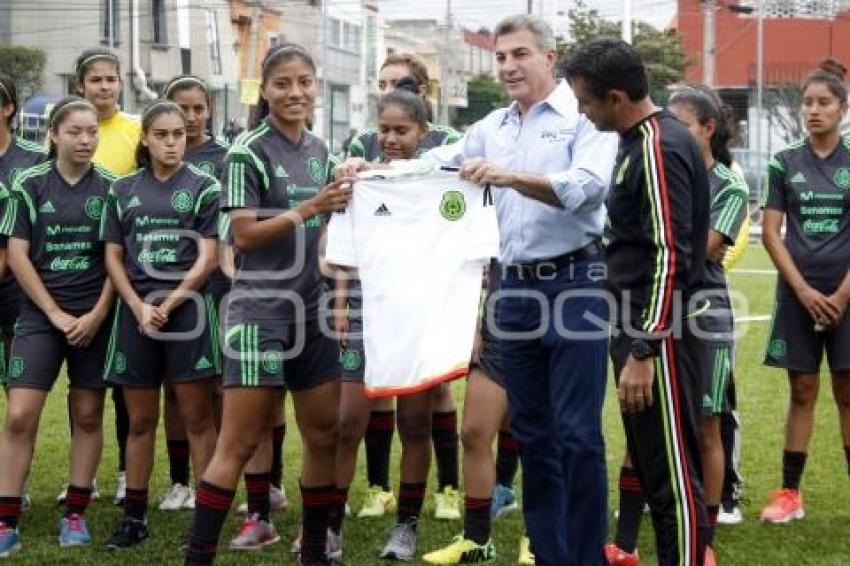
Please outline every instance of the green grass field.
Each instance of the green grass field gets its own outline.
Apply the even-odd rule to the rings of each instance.
[[[803,482],[807,515],[803,521],[784,526],[761,525],[757,517],[768,492],[778,486],[783,427],[788,387],[783,373],[760,365],[767,321],[752,322],[740,343],[737,367],[739,405],[743,426],[743,473],[745,477],[745,523],[735,527],[719,526],[716,542],[717,558],[723,564],[748,565],[850,565],[850,508],[841,501],[850,496],[850,485],[830,387],[824,387],[818,409],[816,429]],[[31,488],[33,507],[21,520],[24,549],[10,562],[28,564],[180,564],[178,545],[190,519],[189,512],[169,513],[150,511],[152,538],[138,549],[118,554],[108,553],[102,546],[122,513],[106,499],[91,505],[87,517],[96,544],[88,549],[59,550],[56,525],[60,514],[54,499],[67,473],[67,434],[64,382],[50,398],[42,423],[32,471]],[[223,551],[219,564],[270,564],[293,563],[288,551],[299,521],[298,473],[300,445],[294,421],[290,419],[286,444],[286,484],[292,510],[273,517],[284,542],[261,553],[239,554]],[[380,564],[376,557],[394,520],[389,517],[379,520],[348,520],[344,532],[344,563],[351,565]],[[609,395],[604,414],[608,453],[610,507],[617,503],[616,479],[625,448],[613,387],[609,381]],[[732,285],[749,299],[749,315],[769,315],[772,307],[774,275],[736,272],[731,277]],[[445,523],[432,520],[433,502],[429,493],[419,531],[419,555],[445,543],[462,529],[461,523]],[[514,564],[523,525],[518,512],[495,523],[494,534],[500,564]],[[114,492],[115,453],[111,407],[108,402],[106,447],[99,477],[100,490],[105,496]],[[164,441],[158,445],[156,472],[152,482],[152,508],[168,483]],[[735,269],[768,270],[771,265],[760,246],[753,246]],[[645,564],[654,563],[652,529],[645,520],[639,546]],[[350,493],[352,506],[357,509],[363,496],[365,472],[361,453],[361,472]],[[236,528],[235,519],[230,519],[223,536],[223,547]],[[458,399],[462,398],[462,383],[457,384]],[[5,402],[0,398],[0,413]],[[397,466],[392,477],[397,481]]]

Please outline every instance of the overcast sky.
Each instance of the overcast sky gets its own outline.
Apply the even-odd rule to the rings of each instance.
[[[469,28],[476,29],[483,26],[491,28],[502,18],[510,14],[523,13],[527,10],[527,0],[450,0],[453,20]],[[446,12],[446,0],[377,0],[380,9],[387,18],[432,18],[444,20]],[[675,15],[676,5],[675,0],[631,0],[633,17],[642,19],[658,27],[664,28]],[[564,14],[575,5],[575,0],[532,0],[535,13],[541,13],[557,27],[560,19],[557,14]],[[588,6],[598,10],[607,18],[618,20],[622,19],[623,0],[585,0]]]

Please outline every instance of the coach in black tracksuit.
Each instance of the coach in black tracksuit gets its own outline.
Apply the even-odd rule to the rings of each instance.
[[[705,366],[706,347],[691,332],[693,322],[707,306],[698,298],[703,286],[709,218],[709,189],[705,166],[698,147],[686,128],[669,113],[656,107],[649,98],[644,67],[634,48],[619,40],[602,39],[589,43],[566,63],[565,70],[581,109],[600,130],[620,133],[620,149],[607,202],[608,212],[606,259],[609,287],[618,307],[614,318],[611,350],[628,447],[652,511],[659,565],[689,565],[714,564],[706,549],[707,519],[699,476],[701,468],[698,439],[700,383]]]

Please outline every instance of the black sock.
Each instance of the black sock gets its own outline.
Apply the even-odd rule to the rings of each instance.
[[[250,515],[257,514],[262,521],[268,521],[270,513],[270,475],[267,471],[266,473],[245,473],[244,477],[246,489],[248,510]]]
[[[21,514],[22,499],[19,495],[18,497],[0,497],[0,522],[4,523],[9,528],[13,529],[17,527],[18,521]]]
[[[459,439],[457,431],[457,410],[443,412],[433,412],[432,417],[432,439],[437,466],[438,488],[441,493],[446,486],[458,489],[459,484],[458,469],[458,447]]]
[[[805,452],[797,452],[785,450],[783,453],[783,467],[782,471],[783,479],[783,488],[788,489],[798,490],[805,466],[807,455]]]
[[[113,399],[115,414],[115,423],[116,439],[118,447],[118,453],[119,459],[118,472],[126,472],[126,449],[127,439],[129,435],[129,416],[123,394],[123,388],[117,386],[113,386],[112,399]]]
[[[285,437],[286,425],[280,425],[273,428],[272,441],[272,462],[270,478],[271,484],[280,489],[282,484],[283,464],[283,446]]]
[[[172,484],[181,484],[185,486],[189,486],[190,466],[190,452],[188,440],[184,439],[178,440],[167,440],[167,451],[169,462],[170,477]]]
[[[335,500],[329,511],[328,523],[330,528],[335,534],[340,534],[345,515],[345,508],[348,498],[349,487],[337,487],[335,491]]]
[[[519,444],[509,431],[500,431],[499,434],[497,455],[496,462],[496,480],[498,484],[507,487],[513,487],[514,482],[518,467],[519,461],[518,448]]]
[[[389,476],[389,468],[393,435],[395,427],[395,411],[371,411],[365,437],[367,468],[367,477],[369,486],[378,485],[385,491],[390,491]]]
[[[420,515],[427,483],[407,483],[402,481],[400,483],[397,515],[398,523],[412,522],[415,525]]]
[[[127,487],[124,505],[125,516],[139,520],[144,520],[147,512],[148,504],[148,489],[134,489]]]
[[[65,499],[65,509],[64,516],[68,517],[74,514],[83,515],[88,507],[91,498],[92,488],[82,488],[71,484],[68,487]]]
[[[490,539],[491,521],[490,513],[492,501],[492,498],[472,498],[466,495],[465,500],[464,533],[464,538],[471,540],[480,546],[484,544]]]
[[[844,450],[847,463],[848,473],[850,476],[850,446],[844,446]]]
[[[634,468],[623,466],[620,472],[619,485],[620,499],[615,542],[620,549],[628,553],[634,552],[636,546],[645,500],[641,485]]]
[[[189,532],[189,542],[186,554],[186,562],[193,564],[211,564],[216,554],[219,536],[236,491],[223,488],[201,481],[196,492],[194,517]]]
[[[717,525],[717,518],[719,513],[720,505],[706,505],[707,517],[708,525],[709,529],[708,540],[708,545],[712,545]]]
[[[336,500],[336,487],[332,485],[309,488],[301,485],[302,501],[302,518],[301,561],[306,562],[326,560],[326,551],[328,520],[329,510]]]

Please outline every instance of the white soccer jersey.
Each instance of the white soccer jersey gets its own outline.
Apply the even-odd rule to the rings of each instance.
[[[334,214],[328,229],[327,261],[333,264],[358,268],[363,292],[363,332],[365,351],[365,384],[368,397],[381,397],[409,394],[467,374],[477,322],[483,266],[499,252],[499,235],[495,207],[487,202],[488,190],[459,179],[457,173],[438,170],[434,164],[418,161],[399,164],[393,170],[375,170],[361,174],[353,189],[353,197],[346,211]]]

